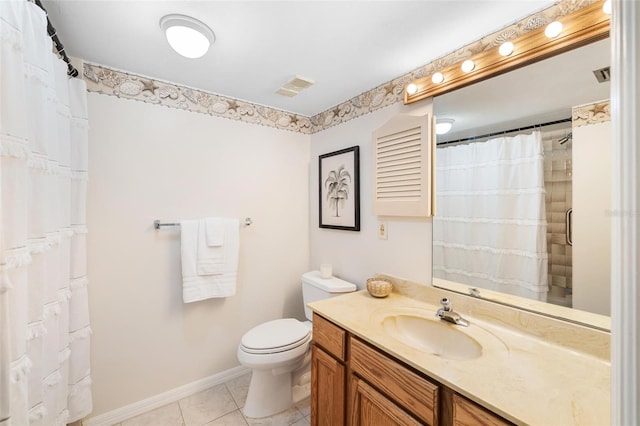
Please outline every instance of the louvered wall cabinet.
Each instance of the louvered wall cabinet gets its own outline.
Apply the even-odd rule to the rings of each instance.
[[[382,216],[428,217],[435,215],[435,144],[434,121],[431,115],[419,116],[400,114],[393,117],[385,124],[373,132],[374,173],[373,215]]]

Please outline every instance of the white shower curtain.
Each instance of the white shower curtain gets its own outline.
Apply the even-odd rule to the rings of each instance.
[[[547,285],[548,278],[543,151],[541,133],[535,132],[531,134],[439,148],[436,155],[437,215],[433,220],[433,276],[473,286],[546,301]]]
[[[67,78],[65,64],[52,53],[52,42],[47,33],[45,13],[36,5],[25,0],[1,0],[0,5],[0,425],[60,425],[85,417],[92,409],[89,368],[89,323],[86,270],[86,227],[85,216],[88,144],[87,131],[86,89],[83,80]]]

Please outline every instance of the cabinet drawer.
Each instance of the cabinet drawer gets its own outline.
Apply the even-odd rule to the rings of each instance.
[[[345,361],[346,357],[346,331],[320,316],[315,313],[313,315],[313,341],[341,361]]]
[[[350,366],[352,371],[379,390],[405,409],[429,425],[438,425],[438,385],[432,383],[385,355],[356,338],[350,337]]]
[[[512,424],[480,406],[455,393],[453,399],[453,426],[507,426]]]

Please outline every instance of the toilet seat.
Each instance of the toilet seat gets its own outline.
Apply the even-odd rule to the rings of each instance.
[[[311,329],[304,323],[292,318],[286,318],[269,321],[259,325],[250,330],[242,337],[240,346],[242,351],[251,354],[271,354],[285,352],[307,344],[311,339]]]

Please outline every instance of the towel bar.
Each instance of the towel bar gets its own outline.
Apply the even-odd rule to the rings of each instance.
[[[160,229],[162,227],[176,226],[180,226],[180,222],[164,222],[164,223],[159,220],[154,220],[153,225],[156,230]],[[253,222],[251,218],[247,217],[244,221],[244,225],[246,226],[250,226]]]

